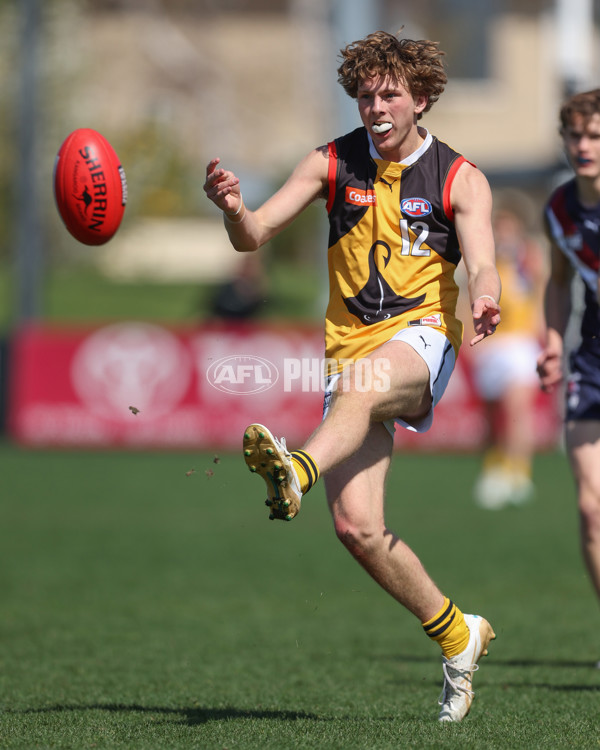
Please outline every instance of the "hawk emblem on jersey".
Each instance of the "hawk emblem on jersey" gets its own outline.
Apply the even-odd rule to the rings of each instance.
[[[412,217],[424,217],[432,212],[432,205],[428,200],[418,197],[412,197],[410,198],[406,198],[402,200],[400,206],[402,212]]]
[[[384,269],[388,264],[391,257],[391,247],[383,241],[376,241],[370,248],[368,260],[369,276],[367,282],[355,297],[344,298],[344,302],[349,312],[358,318],[366,325],[371,325],[402,314],[420,305],[425,300],[425,294],[415,298],[405,298],[395,292],[384,279],[377,266],[375,255],[378,246],[383,246],[385,255],[383,255]]]

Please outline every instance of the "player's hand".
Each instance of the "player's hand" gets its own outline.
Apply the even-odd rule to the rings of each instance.
[[[537,372],[540,379],[540,386],[543,391],[549,393],[553,392],[555,386],[561,382],[563,378],[562,363],[562,352],[557,352],[555,349],[545,348],[537,359]]]
[[[501,320],[499,304],[490,297],[478,297],[474,302],[472,307],[473,325],[475,333],[474,338],[469,342],[472,347],[485,338],[493,334]]]
[[[239,185],[239,180],[233,172],[217,167],[220,162],[219,157],[211,160],[207,166],[206,173],[206,180],[203,186],[207,196],[220,210],[228,214],[233,215],[241,206],[242,197]]]

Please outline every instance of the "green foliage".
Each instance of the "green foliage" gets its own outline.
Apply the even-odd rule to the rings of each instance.
[[[0,745],[4,748],[327,748],[586,748],[598,746],[600,674],[592,665],[600,657],[594,597],[580,562],[572,481],[563,455],[539,455],[534,468],[539,498],[527,508],[491,513],[475,509],[469,496],[479,463],[474,456],[396,455],[388,492],[389,522],[420,555],[432,575],[462,609],[487,615],[499,634],[475,678],[476,698],[471,714],[461,725],[439,726],[436,719],[442,668],[437,647],[426,639],[415,619],[381,593],[335,539],[320,485],[306,498],[300,516],[290,524],[269,523],[260,481],[248,475],[240,456],[173,453],[27,451],[0,445],[0,469],[3,480],[3,522],[0,526],[2,613],[0,620]]]
[[[113,320],[132,319],[153,321],[169,325],[195,325],[212,317],[211,306],[216,290],[215,284],[183,283],[113,282],[100,274],[90,263],[73,263],[69,264],[54,264],[45,270],[41,317],[44,322],[78,323],[94,325]],[[326,291],[322,274],[315,265],[289,263],[284,259],[272,257],[266,261],[267,280],[264,303],[259,314],[260,319],[310,320],[321,324],[324,316]],[[14,325],[16,305],[14,294],[16,286],[14,269],[10,264],[0,264],[0,332],[8,333]]]
[[[176,142],[173,134],[155,122],[149,121],[142,123],[122,138],[119,150],[119,157],[124,165],[132,165],[131,169],[126,169],[129,195],[128,212],[136,216],[169,217],[195,216],[209,202],[200,200],[201,191],[197,165],[191,162],[184,146]]]

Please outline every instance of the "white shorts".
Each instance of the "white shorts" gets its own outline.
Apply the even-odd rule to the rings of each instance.
[[[388,341],[402,341],[410,345],[423,359],[428,367],[430,376],[429,380],[432,399],[432,405],[427,415],[420,420],[409,423],[399,417],[385,421],[384,424],[393,437],[395,430],[395,423],[410,431],[421,433],[429,430],[433,421],[433,411],[435,406],[444,394],[455,365],[455,355],[453,347],[445,335],[435,328],[428,326],[413,326],[401,330]],[[327,414],[331,402],[332,394],[342,373],[330,375],[326,380],[323,413],[323,418]]]
[[[475,386],[480,396],[485,400],[496,400],[502,397],[508,387],[513,384],[538,386],[538,377],[536,369],[537,359],[540,352],[540,347],[536,339],[507,334],[496,337],[490,337],[487,341],[480,343],[473,353],[473,376]]]

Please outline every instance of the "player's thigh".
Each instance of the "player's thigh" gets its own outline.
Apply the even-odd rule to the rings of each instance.
[[[394,340],[384,344],[369,356],[371,360],[378,363],[378,371],[387,373],[386,386],[377,391],[372,413],[374,418],[387,419],[397,416],[414,416],[428,410],[431,405],[430,376],[428,365],[420,354],[406,342]]]
[[[586,492],[600,501],[600,421],[594,420],[573,420],[566,423],[566,445],[572,470],[580,492]]]
[[[367,437],[360,450],[342,464],[329,472],[324,477],[328,504],[335,522],[346,523],[366,528],[383,526],[385,481],[389,469],[393,447],[393,437],[382,423],[373,423],[370,428]]]

